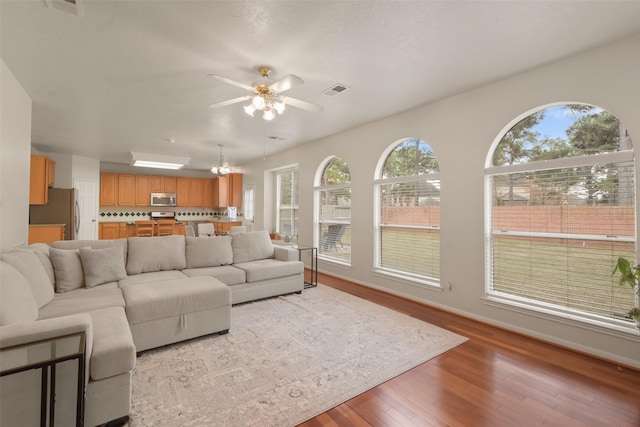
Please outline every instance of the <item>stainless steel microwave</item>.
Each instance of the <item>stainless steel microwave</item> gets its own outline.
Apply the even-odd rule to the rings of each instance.
[[[151,193],[150,206],[176,207],[176,194],[164,193]]]

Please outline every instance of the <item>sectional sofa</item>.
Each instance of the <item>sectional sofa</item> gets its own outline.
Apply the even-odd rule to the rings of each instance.
[[[228,236],[204,237],[173,236],[101,240],[57,241],[50,246],[38,244],[20,248],[0,255],[0,346],[6,367],[18,359],[38,358],[38,346],[22,347],[26,343],[40,342],[75,333],[84,333],[86,338],[85,408],[84,426],[95,426],[116,420],[125,421],[129,414],[133,371],[137,352],[208,334],[228,332],[231,326],[231,305],[283,294],[302,291],[304,286],[304,267],[295,249],[272,245],[266,230]],[[33,404],[39,402],[41,379],[39,370],[33,370],[0,378],[0,425],[39,426],[40,414]],[[56,365],[56,390],[55,425],[74,425],[78,363],[67,361]]]

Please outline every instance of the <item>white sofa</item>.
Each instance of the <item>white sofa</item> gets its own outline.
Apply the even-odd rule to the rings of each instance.
[[[17,249],[0,255],[0,349],[77,332],[85,332],[87,357],[84,425],[92,426],[128,418],[131,395],[131,376],[137,352],[212,333],[227,333],[231,323],[230,305],[304,290],[304,268],[295,249],[273,246],[266,230],[229,236],[197,237],[173,236],[111,240],[57,241],[50,246],[39,244]],[[0,425],[39,425],[39,411],[34,410],[34,402],[39,402],[40,371],[29,371],[0,378]],[[57,366],[55,425],[73,425],[75,414],[77,363],[70,361]]]

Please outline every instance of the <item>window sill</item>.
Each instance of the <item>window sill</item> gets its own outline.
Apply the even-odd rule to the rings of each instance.
[[[378,269],[374,269],[373,272],[376,276],[391,280],[422,289],[425,289],[437,292],[443,292],[443,289],[439,281],[434,280],[420,279],[394,273],[386,270]]]
[[[640,342],[640,330],[633,324],[628,322],[611,320],[611,322],[586,317],[571,313],[568,311],[564,312],[555,310],[544,306],[494,295],[484,296],[484,304],[491,306],[516,312],[539,318],[564,324],[633,341]]]

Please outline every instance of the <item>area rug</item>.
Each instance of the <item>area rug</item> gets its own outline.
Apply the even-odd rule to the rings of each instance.
[[[213,335],[145,352],[138,358],[133,377],[132,411],[129,426],[239,426],[294,426],[362,393],[464,342],[466,338],[421,321],[329,287],[321,285],[296,294],[239,305],[232,308],[232,326],[228,335]]]

